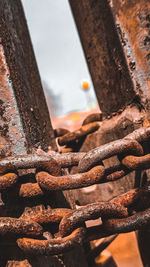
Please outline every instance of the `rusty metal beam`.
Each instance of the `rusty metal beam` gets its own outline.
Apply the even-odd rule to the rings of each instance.
[[[54,135],[49,116],[36,62],[26,22],[22,6],[20,0],[13,1],[5,0],[0,0],[0,153],[1,157],[23,155],[35,153],[36,149],[41,148],[45,151],[47,151],[49,146],[54,150],[56,150],[56,145]],[[26,256],[21,254],[16,247],[12,246],[10,240],[5,240],[1,239],[0,242],[1,251],[0,260],[0,265],[14,266],[18,266],[18,261],[23,260],[22,266],[43,266],[47,267],[54,266],[61,266],[63,265],[77,267],[81,263],[82,266],[87,267],[88,265],[83,247],[74,249],[74,250],[60,257],[27,257],[28,261],[24,261]],[[4,208],[6,208],[6,213],[11,214],[13,213],[13,217],[18,217],[24,210],[26,205],[33,207],[40,204],[58,207],[64,207],[69,205],[61,192],[57,192],[46,198],[37,201],[35,200],[27,202],[29,203],[18,201],[14,198],[7,199],[8,192],[3,194]],[[5,202],[9,201],[9,205],[5,206]]]
[[[150,26],[150,1],[146,0],[132,0],[134,1],[127,0],[123,1],[119,0],[111,0],[110,3],[119,35],[120,39],[127,62],[130,73],[134,86],[137,95],[140,96],[142,106],[147,110],[148,118],[150,115],[150,55],[150,30],[149,32]]]
[[[126,1],[118,0],[85,0],[77,1],[69,0],[70,4],[78,30],[88,65],[92,78],[96,93],[100,107],[103,113],[115,116],[109,121],[105,120],[109,127],[107,132],[107,127],[99,130],[98,136],[93,135],[91,144],[95,147],[99,143],[103,142],[105,143],[121,135],[122,136],[126,130],[130,132],[130,127],[126,126],[132,117],[134,117],[130,124],[133,129],[143,124],[149,126],[150,116],[150,0],[124,0]],[[139,233],[139,245],[144,266],[149,265],[150,259],[147,248],[150,243],[149,233],[146,230]],[[121,181],[117,186],[102,189],[104,192],[108,190],[108,197],[112,197],[115,191],[124,188],[132,186],[130,183],[134,181],[134,176],[128,181],[128,185]],[[123,128],[118,124],[116,129],[110,130],[111,125],[113,125],[113,121],[118,115],[125,108],[125,115],[122,121]],[[80,151],[85,151],[87,145],[89,150],[89,136]],[[79,198],[81,203],[86,203],[86,197],[80,194]],[[136,106],[137,112],[139,113],[138,117],[134,114],[133,105]],[[128,118],[128,107],[132,102],[131,113],[129,111],[129,121]],[[97,195],[91,192],[92,198],[96,197],[101,193],[97,190]],[[142,173],[136,173],[136,175],[139,179]],[[106,192],[103,197],[106,198]],[[101,137],[101,131],[103,132]]]
[[[69,0],[70,4],[74,17],[82,44],[95,89],[99,104],[101,109],[103,113],[109,114],[117,111],[123,108],[134,100],[135,96],[133,85],[121,44],[117,31],[114,19],[109,5],[109,1],[103,0],[100,1],[96,0],[83,0],[79,1]]]
[[[0,1],[0,64],[1,71],[0,74],[0,110],[1,122],[0,124],[1,144],[6,147],[2,149],[4,155],[13,153],[14,154],[25,154],[29,151],[32,152],[33,148],[37,148],[40,146],[46,151],[49,145],[56,149],[56,146],[54,142],[54,136],[50,121],[48,112],[36,62],[28,31],[22,7],[18,0],[11,4],[9,0]]]

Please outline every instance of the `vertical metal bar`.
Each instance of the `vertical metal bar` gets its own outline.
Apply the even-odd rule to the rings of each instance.
[[[95,89],[98,100],[101,110],[105,113],[109,114],[117,111],[124,108],[127,105],[132,102],[135,97],[135,93],[133,88],[133,84],[129,72],[126,61],[116,28],[116,27],[109,3],[109,1],[105,0],[94,0],[83,0],[79,1],[69,0],[82,44]]]
[[[53,130],[51,124],[42,87],[28,30],[22,6],[20,0],[13,1],[5,0],[0,0],[0,153],[1,157],[5,157],[9,155],[16,155],[32,153],[39,147],[46,151],[50,145],[54,151],[56,147]],[[62,260],[58,257],[29,257],[28,260],[34,266],[43,266],[47,267],[52,266],[67,266],[78,267],[80,264],[84,267],[88,266],[83,248],[80,247],[67,254],[63,255]],[[69,205],[61,192],[51,194],[51,198],[47,198],[46,200],[49,204],[53,203],[57,207]],[[2,250],[4,240],[0,239],[1,252],[0,259],[0,265],[6,263],[9,258],[9,249]],[[14,246],[11,250],[12,255],[9,263],[12,266],[18,266],[18,262],[17,259],[20,260],[20,255],[17,249]],[[17,215],[14,213],[12,216],[19,216],[26,206],[26,203],[20,202],[17,209]],[[33,201],[33,203],[28,203],[31,207],[36,205],[37,201]],[[3,252],[4,252],[6,256],[2,264]],[[26,256],[21,254],[21,258],[25,259]],[[14,205],[14,203],[10,201],[10,206]],[[45,202],[41,200],[40,204],[44,204]],[[26,266],[29,266],[28,261]]]
[[[134,1],[127,0],[123,1],[119,0],[110,0],[111,9],[113,13],[117,29],[119,34],[123,49],[128,65],[128,66],[132,79],[136,93],[140,98],[141,103],[146,111],[147,109],[147,114],[150,119],[150,57],[150,0],[132,0]]]
[[[142,124],[143,119],[149,126],[150,116],[150,0],[123,0],[85,0],[77,1],[69,0],[78,30],[85,54],[101,110],[107,114],[118,113],[131,103],[138,108],[139,112],[144,111],[141,115],[145,113],[146,120],[144,117],[138,124]],[[139,241],[141,253],[145,266],[149,266],[150,258],[146,247],[149,247],[150,240],[148,231],[139,232]],[[133,123],[132,127],[137,127],[136,123],[133,119]],[[115,133],[115,139],[118,135],[119,128]]]
[[[5,130],[3,126],[2,134],[4,138],[8,140],[10,148],[10,142],[12,141],[11,149],[13,153],[19,153],[24,151],[29,151],[40,146],[45,150],[51,145],[55,148],[54,138],[45,100],[37,67],[29,35],[27,28],[25,19],[20,1],[16,1],[12,4],[8,1],[0,1],[0,27],[1,49],[1,96],[0,94],[1,102],[1,111],[3,119],[5,125],[8,124],[8,129],[6,125]],[[17,152],[17,142],[23,150]],[[13,104],[14,108],[10,109]]]
[[[124,1],[118,0],[111,0],[111,6],[114,16],[124,51],[128,64],[129,69],[131,74],[135,89],[140,97],[141,106],[146,110],[148,121],[147,119],[147,124],[149,124],[150,118],[150,1],[146,0],[134,0],[132,1],[128,0]],[[150,245],[150,233],[148,229],[144,231],[138,231],[138,239],[139,247],[144,266],[149,266],[150,262],[150,255],[148,249]],[[148,178],[149,176],[149,170],[148,172]]]

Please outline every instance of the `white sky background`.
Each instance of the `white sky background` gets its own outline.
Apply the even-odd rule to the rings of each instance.
[[[62,110],[60,115],[64,115],[73,110],[87,110],[87,101],[84,93],[80,87],[82,80],[89,80],[91,85],[91,79],[87,67],[81,46],[77,32],[68,2],[68,0],[22,0],[27,21],[30,32],[33,45],[41,77],[42,80],[46,81],[53,91],[55,95],[61,94],[62,104],[61,102]],[[92,85],[88,94],[96,101],[95,94]]]

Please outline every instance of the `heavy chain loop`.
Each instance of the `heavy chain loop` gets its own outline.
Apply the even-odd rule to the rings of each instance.
[[[19,247],[28,253],[45,255],[60,254],[65,252],[77,245],[82,244],[85,242],[101,238],[112,235],[115,233],[121,233],[133,231],[150,225],[150,210],[149,208],[143,211],[137,212],[135,215],[135,210],[137,211],[141,209],[137,204],[138,202],[140,203],[144,198],[145,204],[142,201],[142,209],[146,208],[145,207],[150,205],[150,199],[149,201],[150,192],[149,185],[146,186],[142,188],[134,189],[120,196],[119,196],[108,202],[99,202],[87,205],[76,210],[58,209],[43,211],[29,215],[29,218],[38,223],[43,224],[45,223],[60,222],[59,227],[59,234],[57,234],[57,238],[49,239],[51,240],[40,240],[29,238],[19,238],[17,241]],[[99,226],[92,227],[85,229],[82,223],[90,219],[99,218],[97,217],[102,217],[103,223]],[[24,216],[24,219],[28,220],[28,216]],[[70,242],[70,246],[68,245]]]
[[[0,160],[0,192],[9,190],[9,195],[13,191],[14,185],[19,185],[19,189],[17,192],[19,198],[32,198],[44,195],[54,190],[65,190],[79,188],[92,185],[92,184],[113,181],[122,177],[134,170],[141,169],[148,169],[150,166],[150,154],[144,155],[144,150],[141,144],[150,139],[150,127],[144,127],[136,130],[122,139],[114,141],[102,146],[93,149],[87,153],[82,152],[61,154],[52,151],[44,155],[30,155],[15,157],[10,157]],[[63,253],[76,246],[88,241],[112,235],[118,233],[131,231],[147,227],[150,223],[150,187],[148,183],[145,187],[134,189],[108,202],[96,202],[74,210],[68,209],[49,209],[26,213],[19,218],[0,217],[0,235],[12,235],[16,236],[18,246],[27,253],[32,253],[46,255],[51,255]],[[60,144],[67,144],[66,140],[66,136],[70,136],[69,142],[78,139],[84,135],[91,133],[91,129],[95,130],[99,128],[99,123],[95,122],[96,118],[92,116],[83,122],[84,125],[74,135],[75,139],[72,138],[72,133],[58,131],[56,134],[60,136],[59,141]],[[21,183],[21,179],[18,172],[21,169],[35,169],[35,179],[34,183],[29,182]],[[59,224],[59,232],[53,238],[47,239],[44,234],[44,225],[53,223]],[[120,162],[117,165],[105,168],[102,161],[116,154]],[[95,219],[101,217],[102,224],[96,227],[86,228],[84,224],[87,220]],[[74,174],[62,175],[62,168],[67,168],[77,165],[80,173]],[[26,236],[33,237],[41,237],[38,240],[33,238],[26,238]],[[101,121],[101,115],[96,115],[97,119]]]

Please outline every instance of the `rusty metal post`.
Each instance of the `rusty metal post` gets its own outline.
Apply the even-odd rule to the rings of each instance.
[[[148,0],[135,0],[131,2],[130,0],[120,1],[122,0],[101,1],[83,0],[79,2],[77,1],[69,0],[70,4],[78,30],[88,65],[92,78],[97,97],[102,111],[107,114],[117,113],[120,109],[123,110],[128,105],[132,103],[138,104],[148,111],[149,111],[150,88],[150,70],[149,66],[150,58],[149,52],[150,48],[150,30],[150,4]]]
[[[24,155],[30,153],[34,153],[36,149],[40,148],[47,152],[49,146],[54,150],[56,150],[56,146],[53,132],[40,79],[26,22],[22,6],[20,0],[13,1],[5,0],[0,0],[0,154],[2,159],[7,156]],[[25,260],[25,255],[20,255],[17,249],[13,247],[9,248],[5,239],[5,248],[3,250],[4,240],[1,238],[0,245],[1,249],[0,262],[0,267],[5,265],[10,266],[43,266],[47,267],[52,266],[62,266],[63,265],[76,267],[80,264],[86,267],[88,266],[83,249],[83,248],[73,250],[72,252],[61,257],[33,257],[27,258],[29,261]],[[69,205],[60,191],[59,193],[51,195],[51,199],[46,200],[57,208],[57,205],[65,207],[65,206]],[[14,208],[13,216],[18,216],[24,209],[27,204],[20,202],[16,208],[15,198],[14,200],[9,202],[10,208]],[[37,205],[36,200],[32,203],[28,203],[31,207]],[[9,214],[9,207],[7,206],[7,213]],[[11,256],[9,258],[9,252],[11,252]],[[41,202],[37,204],[43,204],[42,200]]]
[[[124,108],[128,104],[132,102],[135,97],[135,93],[133,89],[133,84],[129,72],[121,44],[117,33],[115,24],[109,3],[109,2],[104,0],[100,1],[96,0],[95,1],[89,0],[76,1],[70,0],[70,3],[74,17],[79,33],[92,79],[100,107],[103,112],[108,114],[119,110]]]
[[[150,2],[147,0],[127,0],[123,1],[119,0],[85,0],[77,1],[69,0],[86,58],[93,82],[95,90],[101,110],[109,120],[104,120],[100,130],[87,138],[82,146],[81,151],[86,151],[101,144],[103,144],[121,137],[139,127],[143,125],[149,125],[150,117],[150,39]],[[134,185],[134,180],[136,176],[140,176],[140,172],[136,175],[126,179],[126,182],[123,180],[111,185],[104,186],[103,190],[104,194],[102,192],[102,187],[95,193],[89,194],[91,201],[98,198],[101,193],[101,198],[107,199],[117,194],[121,194],[121,190],[126,190]],[[141,252],[144,264],[149,264],[150,260],[148,253],[144,246],[149,247],[150,239],[146,237],[144,231],[139,234]],[[79,193],[76,197],[82,204],[86,202],[86,196],[79,197]],[[142,240],[147,240],[145,245]]]

